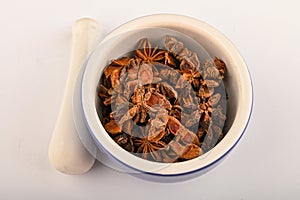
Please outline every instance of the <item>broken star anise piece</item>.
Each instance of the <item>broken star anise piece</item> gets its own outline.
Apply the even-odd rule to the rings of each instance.
[[[178,41],[175,37],[171,36],[167,36],[165,40],[165,46],[180,62],[180,68],[182,71],[183,72],[188,72],[188,71],[194,75],[192,76],[196,76],[197,72],[199,72],[200,66],[200,62],[196,53],[189,50],[190,49],[185,48],[182,42]]]
[[[138,77],[139,85],[145,85],[149,84],[153,82],[153,75],[152,66],[151,64],[143,63],[142,65],[141,63],[138,73]]]
[[[148,139],[151,141],[156,141],[156,142],[160,140],[166,133],[165,129],[168,121],[168,113],[166,109],[161,108],[161,109],[158,110],[158,112],[156,112],[154,117],[153,118],[150,122],[150,126],[148,134]]]
[[[185,151],[180,157],[181,158],[187,160],[189,160],[197,157],[203,154],[203,152],[201,148],[197,145],[193,144],[189,144],[188,146],[187,144]]]
[[[123,67],[128,65],[130,62],[130,58],[126,57],[122,57],[122,58],[115,60],[113,60],[111,64],[104,70],[104,73],[106,78],[110,78],[111,84],[113,89],[119,82],[119,76],[121,71]]]
[[[216,57],[214,59],[214,63],[217,68],[218,69],[220,73],[222,78],[224,78],[224,77],[226,70],[226,64],[220,59]]]
[[[133,142],[131,136],[127,135],[129,134],[124,133],[120,135],[116,135],[118,136],[114,137],[114,141],[119,145],[126,150],[130,152],[134,152],[134,147]]]
[[[210,61],[206,61],[206,62],[203,67],[202,76],[204,80],[204,84],[205,84],[210,88],[214,88],[219,87],[221,82],[222,82],[223,77],[221,73],[222,72],[226,73],[225,72],[225,67],[223,68],[220,67],[221,72],[219,70],[215,64],[215,63]]]
[[[111,121],[106,124],[105,124],[104,128],[111,134],[112,134],[112,135],[121,133],[122,129],[121,128],[115,121],[116,120],[111,120]]]

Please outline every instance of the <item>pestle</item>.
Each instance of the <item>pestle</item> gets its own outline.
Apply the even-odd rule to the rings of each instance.
[[[83,18],[78,20],[73,24],[72,29],[73,40],[72,41],[72,51],[68,77],[63,99],[60,110],[49,146],[49,159],[54,168],[63,173],[73,175],[78,174],[82,174],[90,170],[96,159],[86,150],[79,137],[74,123],[72,101],[74,86],[78,73],[83,63],[86,58],[103,36],[103,28],[95,20],[88,18]]]

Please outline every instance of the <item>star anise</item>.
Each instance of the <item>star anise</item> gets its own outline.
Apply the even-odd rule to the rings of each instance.
[[[114,121],[116,120],[111,120],[111,121],[104,125],[104,127],[109,133],[113,135],[118,134],[122,132],[122,128]]]
[[[220,59],[216,57],[214,59],[214,63],[217,68],[219,71],[221,75],[221,76],[223,80],[226,70],[226,64]]]
[[[175,37],[169,36],[167,36],[165,41],[165,45],[168,50],[172,53],[173,53],[176,58],[180,61],[180,66],[181,72],[183,77],[187,80],[197,89],[200,85],[199,79],[200,77],[200,62],[196,53],[189,50],[189,49],[185,48],[182,42],[178,41]]]
[[[175,138],[167,145],[166,150],[167,151],[169,151],[169,155],[174,158],[175,155],[176,159],[179,158],[187,160],[197,157],[203,153],[202,149],[199,147],[200,143],[198,138],[196,134],[184,127],[177,119],[173,117],[169,117],[168,126],[170,132],[174,134]]]
[[[166,51],[160,50],[159,51],[158,47],[152,48],[152,46],[148,38],[145,38],[141,39],[138,45],[138,49],[137,47],[135,58],[142,61],[143,62],[147,62],[151,63],[156,62],[161,62],[164,60]],[[169,56],[168,59],[166,62],[174,63]]]
[[[222,82],[223,77],[224,79],[225,68],[223,65],[223,63],[217,58],[216,57],[214,62],[208,61],[206,61],[202,69],[202,74],[205,86],[206,84],[208,88],[214,88],[219,87]]]
[[[191,83],[194,88],[199,88],[200,84],[199,77],[200,79],[200,75],[201,76],[199,71],[194,71],[196,70],[192,71],[190,70],[189,70],[182,71],[183,75],[182,76]]]
[[[153,141],[148,138],[150,126],[146,126],[144,127],[140,127],[140,137],[134,138],[134,144],[137,148],[137,153],[138,153],[142,154],[140,156],[145,159],[157,161],[161,161],[162,160],[161,153],[158,151],[161,150],[167,145],[162,141]]]
[[[111,84],[113,89],[119,82],[119,76],[121,71],[123,67],[129,64],[131,59],[127,57],[122,57],[122,58],[115,60],[113,60],[111,64],[104,70],[104,73],[106,78],[110,78]]]

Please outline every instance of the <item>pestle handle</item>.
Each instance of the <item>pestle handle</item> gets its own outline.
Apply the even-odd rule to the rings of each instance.
[[[72,102],[74,86],[78,73],[84,61],[90,52],[92,51],[103,36],[103,29],[95,20],[87,18],[83,18],[78,20],[73,24],[72,29],[73,38],[72,43],[72,51],[69,72],[64,95],[58,118],[54,130],[49,147],[49,159],[52,165],[60,172],[68,174],[82,174],[88,171],[93,165],[96,159],[86,150],[79,137],[74,123]]]

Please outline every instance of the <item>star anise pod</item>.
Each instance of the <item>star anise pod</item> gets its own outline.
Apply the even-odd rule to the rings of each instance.
[[[219,71],[221,75],[222,79],[223,79],[226,72],[226,65],[223,60],[220,59],[216,57],[214,59],[214,63],[217,68]]]
[[[181,70],[185,70],[198,71],[200,67],[200,62],[196,53],[186,48],[185,48],[184,44],[176,39],[175,37],[171,36],[167,36],[165,40],[165,47],[181,62],[180,65]]]
[[[122,132],[122,128],[117,124],[115,120],[111,120],[111,121],[104,125],[104,127],[109,133],[113,135],[118,134]]]
[[[200,79],[200,72],[198,71],[185,70],[181,72],[184,74],[182,76],[191,83],[194,88],[199,88],[200,84],[199,77]]]
[[[131,59],[127,57],[122,57],[122,58],[115,60],[113,60],[109,66],[104,70],[104,74],[106,78],[110,78],[111,84],[113,89],[119,82],[120,74],[120,73],[123,67],[128,65],[129,64]]]
[[[219,87],[222,81],[223,77],[222,73],[225,73],[225,67],[223,68],[221,64],[219,65],[220,71],[217,67],[214,62],[208,61],[207,60],[202,69],[201,75],[203,76],[204,84],[207,85],[208,88],[214,88]],[[218,63],[222,63],[219,61],[215,61]]]
[[[201,148],[197,145],[192,143],[186,144],[181,144],[181,143],[174,140],[172,140],[168,145],[166,149],[167,153],[168,152],[166,156],[163,157],[169,157],[173,158],[173,162],[174,161],[179,158],[180,159],[189,160],[197,157],[203,154],[203,152]]]
[[[161,62],[164,60],[165,56],[165,51],[161,50],[158,49],[158,47],[152,48],[152,46],[148,38],[145,38],[141,39],[138,45],[138,49],[137,47],[135,58],[144,62],[148,62],[150,63],[157,62]],[[172,64],[172,62],[169,58],[169,60],[165,62],[171,62]]]
[[[140,156],[145,159],[157,161],[161,161],[162,159],[161,155],[159,151],[160,150],[161,150],[167,145],[162,141],[153,141],[149,139],[149,132],[150,126],[146,126],[144,127],[140,127],[140,137],[138,137],[134,138],[134,144],[137,148],[137,150],[136,152],[141,154]]]

